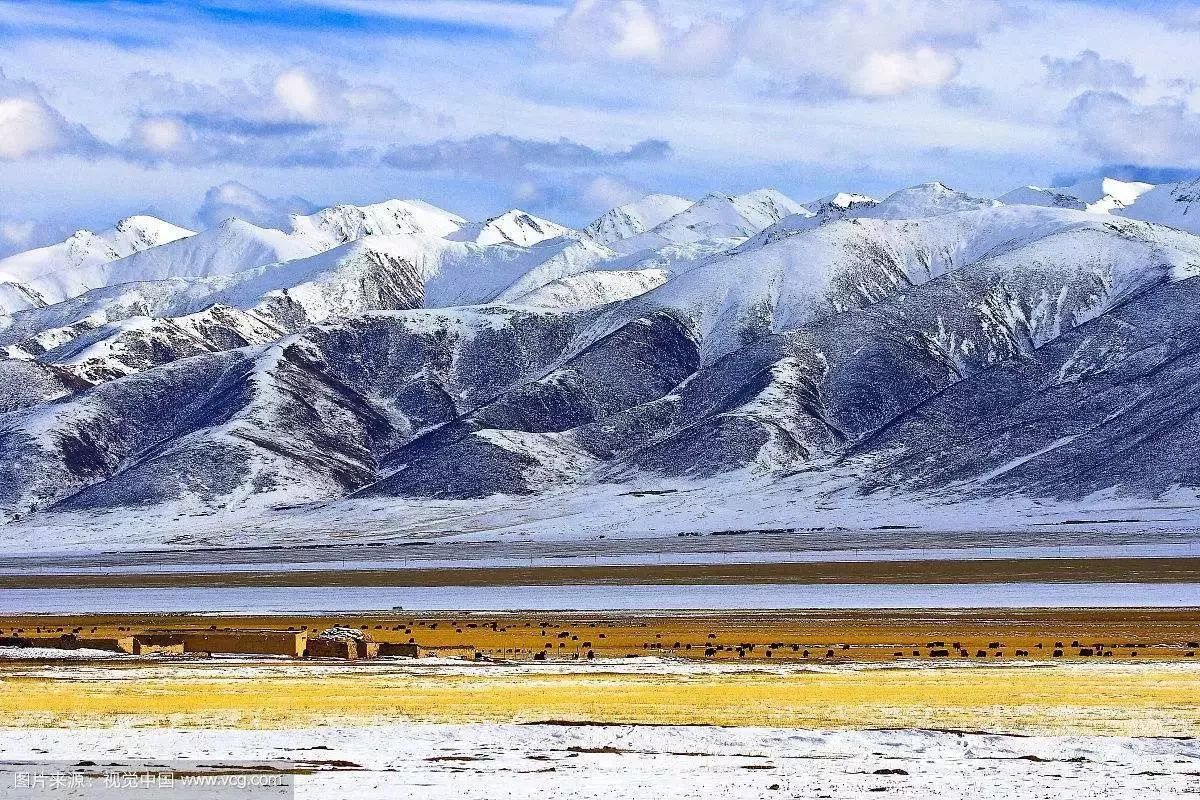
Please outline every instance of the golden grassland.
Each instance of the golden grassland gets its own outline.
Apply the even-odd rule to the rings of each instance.
[[[92,727],[129,726],[300,728],[417,722],[503,722],[568,721],[601,723],[751,725],[832,729],[920,727],[1018,733],[1194,736],[1200,733],[1200,669],[1192,665],[1134,664],[1107,661],[1085,665],[1007,665],[888,668],[826,668],[778,667],[741,670],[675,671],[668,674],[622,672],[598,663],[567,672],[546,672],[531,667],[501,669],[488,665],[447,673],[380,664],[338,665],[291,662],[252,665],[206,662],[98,667],[79,673],[19,665],[0,666],[0,716],[8,726]]]
[[[1105,658],[1145,661],[1200,660],[1200,609],[967,609],[959,610],[869,610],[632,614],[574,613],[380,613],[376,614],[236,616],[208,615],[31,615],[0,617],[0,635],[53,635],[70,632],[102,637],[173,628],[220,627],[322,630],[335,624],[361,628],[377,641],[418,643],[424,654],[500,660],[587,660],[589,652],[598,658],[658,655],[708,661],[823,663],[893,662],[937,658],[952,662],[1066,661]],[[1089,648],[1095,655],[1080,655]]]
[[[0,718],[9,726],[158,726],[295,728],[401,722],[560,721],[654,724],[770,725],[810,728],[924,727],[1025,733],[1200,736],[1200,659],[1187,656],[1188,642],[1200,635],[1200,609],[1065,610],[848,611],[626,615],[605,614],[387,614],[327,616],[112,615],[8,617],[0,620],[3,632],[82,630],[99,635],[171,627],[322,628],[338,623],[364,628],[377,640],[415,641],[442,660],[339,662],[200,659],[71,663],[0,662]],[[929,646],[942,641],[969,649],[969,657],[931,658]],[[1082,658],[1069,645],[1074,641],[1114,648],[1114,656]],[[547,666],[503,666],[488,661],[528,662],[545,651]],[[626,656],[665,655],[666,667]],[[1048,655],[1057,640],[1067,646],[1061,659]],[[472,661],[456,668],[446,666],[447,655]],[[586,650],[596,652],[598,663],[587,664]]]
[[[298,571],[266,568],[260,571],[38,574],[20,573],[0,574],[0,588],[303,587],[340,587],[509,586],[595,584],[628,585],[796,583],[917,584],[1016,582],[1115,582],[1160,583],[1200,582],[1200,557],[1023,558],[822,562],[632,565],[607,565],[452,568],[320,569]]]

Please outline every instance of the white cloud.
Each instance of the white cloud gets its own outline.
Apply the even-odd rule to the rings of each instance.
[[[633,202],[644,196],[647,192],[621,177],[612,175],[599,175],[588,181],[582,188],[580,195],[581,204],[585,209],[603,212],[618,206]]]
[[[686,73],[702,73],[721,68],[730,61],[734,50],[734,33],[728,26],[718,21],[710,21],[696,23],[683,32],[673,38],[665,57],[662,62],[665,68],[673,72]]]
[[[900,94],[914,89],[942,87],[958,74],[960,53],[975,46],[981,35],[1010,21],[1014,13],[1000,0],[815,0],[807,3],[768,2],[745,21],[740,40],[740,52],[748,58],[771,68],[784,77],[809,77],[825,92],[830,80],[852,94],[875,96]]]
[[[1120,94],[1113,92],[1089,91],[1078,96],[1069,105],[1063,120],[1075,142],[1089,153],[1105,161],[1131,163],[1148,166],[1172,166],[1191,167],[1200,166],[1200,114],[1194,113],[1181,101],[1163,100],[1148,104],[1139,104]]]
[[[180,120],[169,117],[147,117],[134,122],[130,136],[131,143],[150,154],[167,157],[183,154],[190,144],[191,137],[189,129]]]
[[[661,57],[663,44],[659,21],[650,5],[640,0],[579,0],[556,24],[549,38],[550,43],[562,52],[578,57],[606,60],[655,62]]]
[[[46,245],[66,238],[71,231],[60,225],[44,222],[5,216],[0,216],[0,257]]]
[[[573,7],[559,19],[545,39],[547,46],[570,58],[647,64],[669,72],[704,73],[722,65],[732,56],[733,32],[723,20],[712,18],[672,20],[654,0],[577,0]]]
[[[126,84],[158,113],[220,115],[260,121],[295,121],[334,125],[373,123],[402,118],[421,118],[440,125],[447,123],[422,112],[402,98],[395,90],[381,84],[352,82],[328,65],[303,63],[280,69],[259,68],[252,78],[228,80],[215,84],[183,80],[166,73],[139,72],[131,76]]]
[[[0,158],[15,160],[36,154],[59,151],[65,140],[61,124],[46,104],[22,97],[0,98]]]
[[[323,111],[320,94],[313,81],[303,69],[293,68],[278,74],[273,83],[273,95],[286,111],[302,119],[311,120],[319,119]]]
[[[288,229],[291,214],[308,214],[317,209],[315,205],[306,199],[296,196],[280,198],[269,197],[239,182],[230,180],[209,188],[202,203],[195,213],[195,221],[203,227],[211,227],[230,217],[236,217],[261,226]]]
[[[1074,59],[1043,57],[1042,61],[1047,71],[1047,83],[1052,86],[1065,89],[1134,90],[1142,88],[1146,83],[1145,78],[1138,76],[1130,63],[1104,58],[1097,51],[1088,49],[1080,52]]]
[[[643,3],[632,0],[618,0],[614,3],[606,4],[596,0],[586,4],[597,10],[609,5],[609,10],[600,20],[603,24],[597,25],[609,37],[596,37],[597,44],[607,48],[615,58],[633,60],[643,59],[656,60],[661,57],[663,48],[663,37],[657,20]],[[592,23],[596,20],[585,20]]]
[[[860,68],[850,75],[848,84],[856,93],[868,96],[879,96],[900,94],[918,88],[938,87],[948,84],[957,73],[960,65],[954,56],[923,46],[911,52],[881,52],[871,53]]]
[[[959,71],[958,53],[975,45],[979,35],[1011,19],[1014,14],[999,0],[768,0],[758,5],[739,6],[732,17],[728,6],[717,6],[725,15],[705,14],[709,9],[673,2],[660,4],[651,0],[577,0],[545,39],[552,48],[570,57],[613,62],[641,63],[674,73],[704,73],[725,67],[739,59],[771,69],[775,81],[805,78],[820,86],[824,95],[832,84],[847,93],[869,96],[894,95],[921,88],[935,88],[948,84]]]
[[[1088,169],[1100,160],[1142,160],[1138,150],[1170,152],[1151,130],[1145,147],[1109,131],[1106,120],[1085,138],[1060,128],[1067,100],[1094,86],[1048,87],[1045,54],[1071,62],[1086,49],[1128,65],[1147,82],[1137,93],[1116,89],[1139,104],[1169,93],[1189,103],[1157,112],[1169,127],[1200,110],[1195,32],[1168,28],[1167,5],[1108,4],[1100,15],[1094,3],[1035,0],[640,0],[634,4],[471,0],[311,0],[360,21],[346,30],[332,24],[316,29],[255,22],[250,3],[236,25],[124,4],[93,4],[85,11],[33,0],[0,11],[30,22],[6,41],[3,63],[39,80],[46,104],[115,144],[136,128],[138,149],[91,165],[46,149],[0,165],[0,207],[16,219],[37,219],[52,213],[93,228],[151,202],[185,219],[207,189],[233,175],[272,196],[297,194],[361,202],[402,192],[479,214],[499,210],[517,181],[534,180],[533,193],[581,204],[589,186],[574,181],[568,194],[538,187],[581,173],[615,173],[653,189],[689,195],[768,184],[808,197],[850,186],[871,192],[939,176],[982,192],[1007,190],[1010,183],[1046,181],[1053,172]],[[469,141],[490,135],[528,142],[584,141],[602,153],[618,152],[637,140],[667,139],[678,151],[671,160],[621,163],[513,144],[442,169],[408,170],[399,189],[397,171],[348,153],[356,149],[431,157],[439,140]],[[611,14],[611,23],[564,34],[586,9]],[[1145,116],[1136,108],[1120,113],[1126,130],[1141,130]],[[48,13],[70,37],[35,32]],[[442,114],[455,116],[453,131],[429,124]],[[306,91],[289,94],[288,79]],[[787,91],[765,91],[771,81]]]
[[[35,229],[35,222],[28,220],[16,220],[0,218],[0,238],[4,246],[21,247],[28,247]]]
[[[254,77],[212,84],[181,80],[169,74],[141,72],[131,76],[126,83],[143,98],[142,105],[153,109],[138,114],[116,152],[132,161],[150,164],[202,165],[239,163],[263,166],[312,166],[335,167],[374,162],[376,148],[346,143],[354,126],[373,125],[376,138],[389,121],[421,114],[386,86],[349,82],[333,69],[297,64],[282,70],[260,69]],[[429,117],[426,127],[441,128],[449,122],[439,117]]]
[[[414,171],[440,171],[487,176],[507,176],[520,173],[530,168],[569,170],[592,168],[606,168],[636,162],[651,162],[669,158],[672,153],[671,145],[663,139],[648,139],[637,142],[626,149],[613,151],[602,150],[564,138],[556,140],[527,139],[495,134],[462,139],[443,139],[428,143],[395,146],[384,155],[383,162],[396,168]]]
[[[98,151],[99,145],[92,135],[82,126],[69,124],[61,113],[47,103],[38,87],[28,82],[7,79],[0,71],[0,160],[16,161],[29,158],[67,153],[84,153]]]
[[[392,117],[419,117],[424,115],[392,89],[378,84],[352,84],[332,69],[320,70],[309,66],[295,65],[277,74],[272,81],[270,93],[277,107],[272,109],[269,104],[262,110],[268,115],[319,123],[340,124],[357,121],[376,121]],[[444,126],[446,120],[428,120]]]
[[[126,138],[113,149],[114,153],[132,162],[147,165],[199,166],[213,164],[242,164],[254,166],[334,168],[377,163],[377,154],[373,148],[347,145],[338,133],[310,123],[271,122],[229,116],[192,113],[142,116],[134,121]]]
[[[512,200],[519,205],[552,218],[592,218],[613,208],[640,199],[650,191],[616,174],[574,173],[563,175],[538,174],[530,176],[517,182],[512,189]]]

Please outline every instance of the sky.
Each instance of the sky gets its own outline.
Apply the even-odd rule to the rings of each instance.
[[[50,243],[81,227],[101,229],[132,213],[151,213],[197,229],[231,216],[286,228],[289,214],[335,204],[417,197],[477,220],[516,206],[575,226],[652,190],[692,197],[772,186],[802,202],[842,190],[880,194],[935,178],[974,195],[995,196],[1022,184],[1059,185],[1102,174],[1162,182],[1200,172],[1200,2],[1088,0],[510,0],[304,0],[287,4],[244,0],[133,0],[64,2],[0,0],[0,255]]]

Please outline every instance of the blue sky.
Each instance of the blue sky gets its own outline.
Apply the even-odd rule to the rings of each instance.
[[[774,186],[802,201],[843,189],[876,194],[933,178],[981,195],[1118,169],[1123,176],[1173,177],[1200,171],[1200,3],[996,0],[461,0],[306,0],[296,3],[0,0],[0,254],[41,244],[78,227],[102,227],[127,214],[148,210],[182,224],[202,226],[234,213],[264,224],[283,224],[289,212],[340,202],[366,203],[392,197],[420,197],[474,218],[517,206],[574,224],[650,190],[690,195]]]

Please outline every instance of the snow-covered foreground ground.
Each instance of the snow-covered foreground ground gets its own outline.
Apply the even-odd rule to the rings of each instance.
[[[38,514],[0,526],[0,550],[10,557],[163,550],[173,552],[210,548],[280,548],[268,556],[275,561],[305,558],[304,548],[343,545],[413,545],[400,558],[490,561],[506,553],[517,559],[571,553],[585,557],[663,553],[792,551],[1031,547],[1053,551],[1065,545],[1094,546],[1179,544],[1197,546],[1200,496],[1180,489],[1153,500],[1096,495],[1076,502],[1006,498],[953,503],[938,495],[876,498],[835,490],[804,475],[772,480],[740,474],[708,480],[654,480],[651,486],[610,485],[569,488],[536,496],[499,495],[469,500],[388,498],[386,502],[354,499],[276,508],[267,513],[233,512],[192,514],[175,508],[125,508],[96,512]]]
[[[204,771],[239,765],[317,771],[295,776],[295,797],[337,800],[344,798],[664,798],[852,798],[876,796],[911,798],[1054,798],[1101,793],[1106,799],[1182,796],[1200,791],[1200,743],[1190,739],[1155,738],[1006,736],[982,733],[923,730],[819,731],[753,727],[472,724],[411,724],[398,726],[296,730],[0,729],[0,797],[30,796],[7,793],[24,761],[71,763],[83,761],[141,769],[143,760]]]
[[[1097,663],[1056,667],[807,667],[700,664],[659,659],[614,660],[600,664],[480,665],[445,659],[399,662],[298,664],[231,659],[208,663],[35,664],[11,669],[0,685],[6,727],[0,727],[0,800],[171,798],[262,800],[267,797],[354,800],[361,798],[793,798],[1054,798],[1102,794],[1106,799],[1186,796],[1200,791],[1200,739],[1193,705],[1195,664],[1168,665]],[[271,782],[248,791],[187,794],[182,779],[197,776]],[[664,717],[663,693],[675,692],[668,705],[722,713],[693,725]],[[158,792],[107,789],[103,781],[110,775],[141,776]],[[597,692],[629,719],[614,720],[596,705]],[[810,711],[789,716],[780,713],[789,702]],[[39,791],[30,791],[32,775],[45,776]],[[271,698],[284,700],[275,714],[264,703]],[[372,707],[354,709],[355,698]]]

